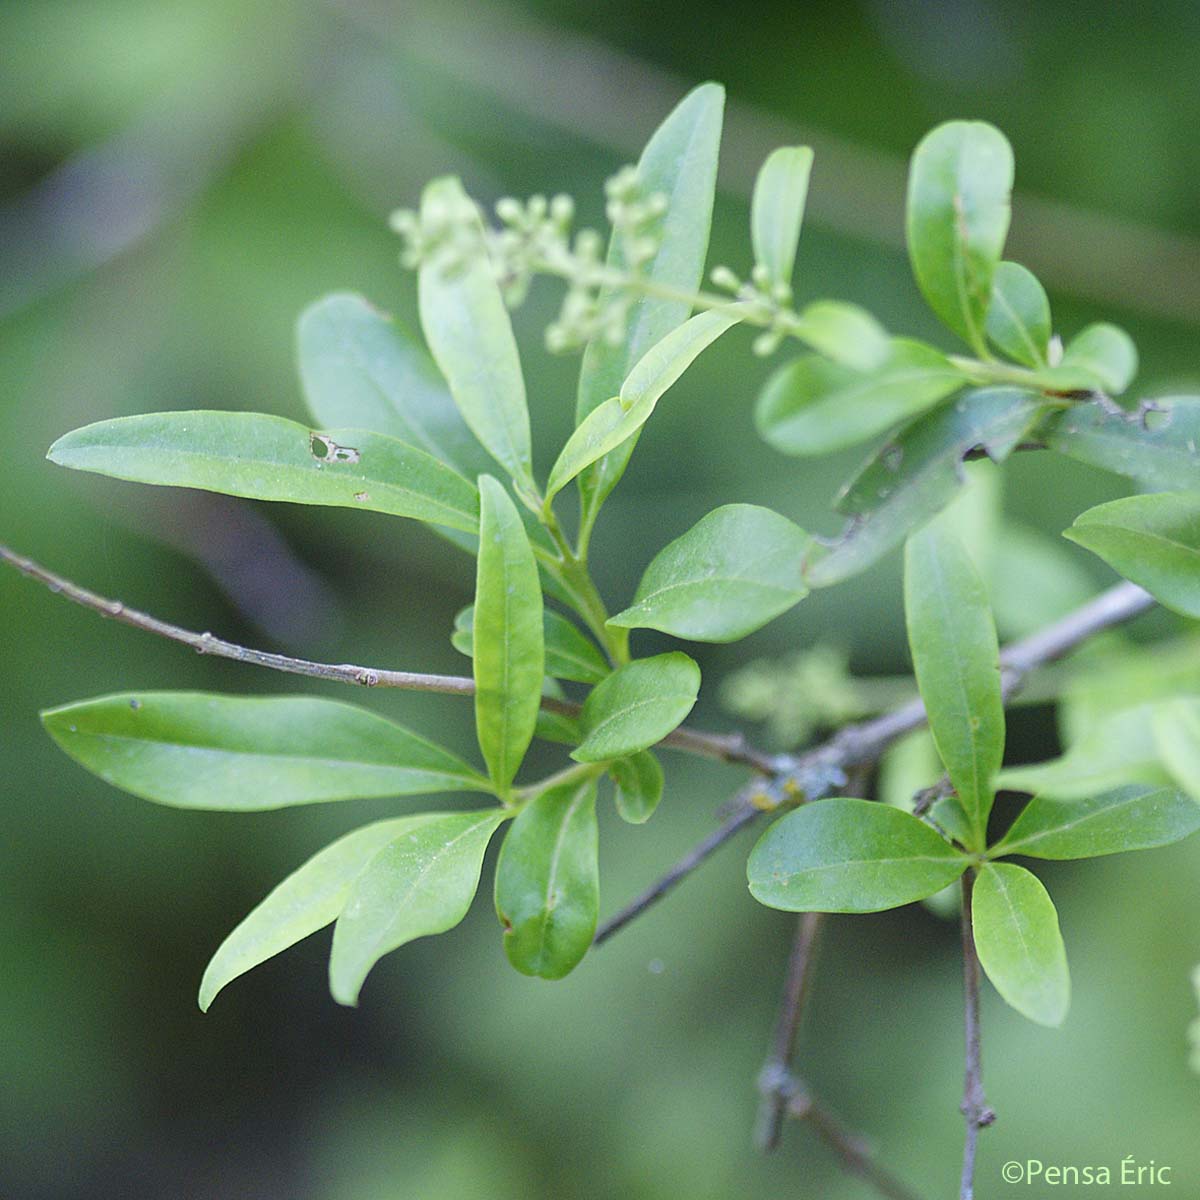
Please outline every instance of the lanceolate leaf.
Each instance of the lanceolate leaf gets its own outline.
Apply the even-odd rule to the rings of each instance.
[[[593,778],[553,788],[530,801],[519,814],[505,838],[495,870],[495,907],[504,929],[504,948],[511,964],[522,973],[549,979],[561,979],[579,963],[591,945],[599,916],[598,835],[595,809],[596,786]]]
[[[447,177],[430,182],[422,197],[422,219],[431,224],[454,215],[476,234],[451,262],[444,252],[431,254],[421,266],[419,277],[420,318],[425,338],[465,422],[489,453],[521,486],[532,492],[530,431],[523,374],[509,316],[485,251],[478,213],[457,179]]]
[[[1200,476],[1200,397],[1180,396],[1156,399],[1152,410],[1141,413],[1111,412],[1097,403],[1078,404],[1050,415],[1041,422],[1036,433],[1050,448],[1083,462],[1166,489],[1194,489]]]
[[[611,763],[610,774],[615,785],[615,802],[618,813],[626,821],[632,824],[642,824],[652,816],[660,801],[664,790],[664,778],[662,769],[655,755],[649,751],[642,751]]]
[[[667,197],[668,209],[654,231],[660,243],[656,254],[640,269],[651,282],[687,293],[695,292],[702,279],[709,238],[725,92],[719,85],[707,82],[689,93],[663,122],[646,146],[637,165],[638,192],[645,198],[658,193]],[[590,343],[584,354],[579,383],[576,420],[580,424],[597,408],[617,395],[634,365],[668,333],[686,320],[692,307],[686,301],[646,295],[634,303],[628,315],[624,337],[614,346],[601,337]],[[607,460],[591,468],[580,482],[585,510],[594,510],[611,491],[623,473],[635,443],[618,441],[603,453]],[[619,269],[629,266],[623,238],[616,234],[609,248],[608,262]]]
[[[694,705],[700,685],[700,670],[686,654],[674,652],[634,661],[620,668],[593,689],[585,701],[581,721],[584,740],[571,757],[587,762],[625,757],[658,742],[683,721]]]
[[[1081,514],[1064,536],[1095,552],[1119,573],[1150,591],[1162,604],[1188,617],[1200,618],[1200,491],[1155,493],[1128,497],[1094,507]],[[1200,471],[1195,482],[1200,488]]]
[[[837,798],[808,803],[779,819],[762,836],[749,857],[747,873],[752,895],[766,906],[789,911],[868,912],[896,907],[934,894],[960,877],[968,860],[925,823],[898,808],[856,799]]]
[[[1013,388],[994,388],[968,393],[914,421],[883,446],[842,490],[836,507],[851,518],[844,534],[827,552],[814,555],[805,575],[810,587],[829,586],[864,570],[899,543],[908,533],[948,504],[963,484],[962,459],[971,448],[982,445],[994,460],[1002,461],[1034,421],[1041,401],[1035,393]]]
[[[978,351],[983,349],[985,324],[992,293],[993,279],[1009,227],[1013,161],[1010,145],[999,131],[981,122],[951,121],[936,128],[919,143],[910,166],[906,223],[908,247],[914,275],[928,303],[942,321]]]
[[[595,644],[567,618],[554,610],[547,608],[543,610],[543,629],[545,649],[545,672],[554,678],[587,683],[597,683],[609,673],[608,664]],[[469,606],[457,614],[451,640],[455,648],[468,657],[473,657],[473,637],[474,607]]]
[[[343,909],[355,879],[378,852],[406,832],[437,818],[426,814],[376,822],[345,835],[316,854],[283,881],[229,934],[208,964],[201,983],[198,1002],[202,1011],[207,1011],[216,995],[231,981],[334,921]]]
[[[536,561],[515,506],[503,487],[490,476],[480,476],[481,524],[474,616],[474,675],[476,686],[475,709],[478,740],[494,784],[502,793],[510,786],[532,738],[540,704],[544,671],[543,606]]]
[[[344,1005],[355,1005],[365,976],[382,956],[416,938],[443,932],[457,925],[465,915],[477,889],[484,852],[495,829],[511,814],[499,808],[478,812],[426,815],[401,832],[375,855],[355,879],[335,927],[330,963],[330,985],[334,999]]]
[[[546,495],[549,500],[585,469],[628,441],[648,420],[661,397],[704,349],[741,320],[740,312],[703,312],[679,326],[653,347],[636,364],[617,395],[593,408],[580,423],[563,448],[550,473]],[[599,485],[609,477],[620,459],[621,474],[629,454],[623,451],[621,455],[613,456],[592,481],[583,483],[585,489],[597,489],[591,493],[599,496]]]
[[[200,693],[142,692],[115,695],[76,703],[45,712],[41,717],[49,733],[67,754],[109,783],[142,798],[177,807],[234,811],[255,811],[316,802],[452,791],[491,791],[488,781],[451,753],[382,717],[348,704],[306,697],[238,698]]]
[[[451,469],[424,452],[394,438],[362,430],[314,432],[292,421],[264,414],[202,411],[151,414],[104,421],[70,432],[52,445],[46,457],[59,465],[143,483],[187,487],[256,499],[364,509],[413,518],[473,533],[478,523],[478,498],[474,487]]]
[[[1004,1000],[1032,1021],[1049,1026],[1060,1026],[1069,1008],[1070,985],[1068,968],[1056,911],[1043,885],[1029,872],[1013,864],[987,864],[981,869],[973,891],[973,924],[976,947],[982,967]]]
[[[858,372],[816,356],[801,357],[776,371],[768,381],[756,405],[756,421],[760,434],[776,450],[798,456],[819,456],[854,445],[919,414],[963,386],[964,378],[940,352],[919,342],[897,338],[884,365],[874,372]]]
[[[770,284],[791,285],[814,153],[807,147],[780,147],[770,154],[759,171],[754,187],[751,211],[751,238],[756,264],[767,270]]]
[[[1186,790],[1194,801],[1200,802],[1200,698],[1189,696],[1179,696],[1154,705],[1152,722],[1154,741],[1163,763],[1175,781]],[[1200,811],[1200,803],[1196,807]]]
[[[630,607],[610,619],[608,624],[624,628],[652,628],[696,641],[729,642],[745,636],[796,604],[808,593],[802,578],[803,561],[812,538],[786,518],[763,507],[739,504],[718,508],[660,552],[645,571]]]
[[[394,437],[428,453],[472,480],[488,468],[488,458],[462,419],[446,385],[425,349],[389,316],[355,293],[334,293],[309,306],[300,317],[297,328],[299,370],[309,410],[319,426],[373,430]]]
[[[1031,800],[1002,839],[988,852],[993,856],[1016,854],[1046,859],[1078,859],[1161,846],[1180,840],[1200,828],[1200,804],[1176,789],[1134,784],[1097,795],[1073,800],[1061,800],[1041,795]]]
[[[906,548],[904,581],[906,622],[916,676],[937,749],[972,826],[975,843],[970,849],[981,850],[986,842],[987,821],[993,799],[992,780],[1003,759],[1005,727],[996,632],[984,587],[967,552],[959,541],[936,521],[910,538]]]
[[[1000,773],[995,782],[999,788],[1046,794],[1063,799],[1081,799],[1130,783],[1141,783],[1162,786],[1170,784],[1171,778],[1159,762],[1159,753],[1152,733],[1153,703],[1122,710],[1102,719],[1071,745],[1066,754],[1048,762],[1010,768]]]
[[[1000,350],[1014,360],[1032,368],[1042,367],[1046,365],[1052,329],[1049,301],[1042,286],[1033,273],[1015,262],[1000,262],[993,279],[992,297],[986,320],[986,336]]]

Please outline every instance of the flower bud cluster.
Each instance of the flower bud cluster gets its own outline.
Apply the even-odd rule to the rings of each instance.
[[[791,307],[792,289],[786,282],[773,281],[767,268],[761,265],[754,266],[749,280],[743,280],[726,266],[717,266],[710,273],[711,283],[720,290],[729,292],[737,301],[753,306],[754,323],[764,326],[763,332],[756,337],[752,347],[755,354],[765,357],[775,352],[786,337],[790,335],[796,316]]]

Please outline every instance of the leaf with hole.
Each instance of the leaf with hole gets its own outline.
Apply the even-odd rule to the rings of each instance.
[[[619,668],[592,690],[585,701],[581,718],[582,742],[571,756],[580,762],[593,762],[624,757],[651,746],[660,741],[684,720],[695,704],[700,684],[700,670],[692,659],[679,651],[633,661]]]
[[[969,860],[929,826],[901,809],[858,799],[835,798],[808,803],[778,819],[760,838],[748,859],[747,874],[751,893],[763,905],[788,911],[869,912],[893,908],[933,895],[961,876]]]
[[[207,1011],[215,997],[228,983],[333,922],[343,910],[355,880],[378,852],[406,832],[437,818],[427,814],[375,822],[343,836],[319,852],[274,888],[222,942],[204,972],[197,1001],[202,1011]]]
[[[983,352],[985,324],[991,300],[994,277],[1008,231],[1014,168],[1011,147],[998,129],[981,122],[953,121],[940,125],[923,138],[913,155],[909,172],[906,223],[908,250],[915,278],[931,309],[949,327],[978,352]]]
[[[331,993],[338,1003],[354,1006],[367,974],[382,956],[417,938],[447,931],[462,921],[477,890],[484,853],[495,829],[512,814],[499,808],[481,811],[446,814],[424,814],[377,852],[354,880],[336,923],[329,965]]]
[[[609,619],[608,625],[624,628],[651,628],[700,642],[731,642],[746,636],[798,603],[808,593],[802,577],[803,562],[812,538],[785,517],[760,506],[736,504],[719,507],[658,553],[644,572],[630,607]]]
[[[412,518],[470,532],[478,528],[478,498],[474,485],[425,452],[386,435],[360,430],[314,432],[294,422],[266,414],[198,411],[159,413],[101,421],[66,434],[52,445],[46,457],[58,465],[142,483],[193,488],[254,499],[363,509]]]
[[[799,358],[777,370],[768,380],[756,403],[755,418],[759,433],[769,445],[783,453],[799,456],[819,456],[854,445],[918,415],[963,386],[965,378],[940,352],[920,342],[897,338],[891,345],[888,360],[877,370],[869,373],[855,371],[816,355]]]
[[[1187,617],[1200,618],[1200,491],[1184,492],[1162,492],[1127,497],[1096,506],[1082,513],[1063,535],[1097,554],[1121,575],[1148,590],[1161,604]]]
[[[420,320],[427,343],[462,416],[481,444],[524,491],[536,491],[531,472],[531,440],[524,379],[510,318],[485,248],[480,214],[456,178],[444,177],[427,184],[421,202],[422,221],[434,226],[447,221],[456,222],[462,236],[453,241],[453,247],[428,255],[419,271]]]
[[[643,201],[658,194],[667,198],[666,213],[650,228],[657,241],[657,250],[638,270],[651,285],[678,293],[668,297],[646,294],[634,301],[628,313],[622,338],[614,345],[602,335],[593,339],[585,349],[579,381],[576,420],[581,425],[597,408],[617,395],[630,372],[649,350],[688,318],[693,305],[685,298],[701,285],[709,242],[725,94],[719,85],[707,82],[692,90],[664,120],[647,144],[636,166],[637,194]],[[596,457],[579,482],[585,512],[595,512],[622,476],[635,443],[628,438],[619,439]],[[626,235],[615,233],[609,247],[607,265],[619,271],[630,267]]]
[[[509,961],[521,973],[548,979],[564,978],[579,963],[591,945],[598,921],[599,893],[595,778],[591,778],[554,787],[529,801],[515,819],[504,840],[495,870],[495,909],[504,929],[503,945]]]
[[[320,427],[366,429],[394,437],[422,450],[472,480],[489,467],[489,459],[461,417],[446,384],[424,347],[391,317],[354,293],[333,293],[306,308],[296,324],[299,371],[309,411]]]
[[[532,738],[541,702],[544,672],[543,605],[536,560],[514,503],[500,483],[487,475],[480,477],[481,511],[480,540],[473,622],[473,673],[476,685],[475,710],[478,741],[494,785],[502,794],[509,788]]]
[[[973,889],[972,907],[974,938],[981,966],[1005,1001],[1035,1023],[1055,1027],[1061,1025],[1069,1007],[1070,979],[1056,908],[1038,878],[1016,864],[988,864],[982,867]]]
[[[1053,450],[1087,464],[1141,481],[1159,489],[1195,489],[1200,478],[1200,396],[1175,396],[1156,399],[1152,407],[1137,413],[1113,412],[1098,403],[1083,403],[1049,414],[1040,424],[1035,434]]]
[[[308,697],[233,697],[194,692],[150,692],[111,695],[67,705],[41,714],[47,731],[68,755],[107,782],[137,796],[174,807],[248,812],[326,801],[460,791],[491,791],[488,781],[452,753],[384,718],[350,704]]]
[[[841,538],[811,557],[805,576],[810,587],[830,586],[866,569],[903,540],[910,532],[950,503],[964,483],[963,458],[973,447],[982,446],[994,461],[1003,461],[1036,419],[1042,401],[1036,393],[1016,388],[993,388],[966,393],[910,423],[885,444],[842,489],[835,506],[850,518]]]

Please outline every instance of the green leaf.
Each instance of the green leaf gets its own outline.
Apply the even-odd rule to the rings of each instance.
[[[728,642],[738,640],[769,622],[808,595],[802,577],[803,560],[811,542],[810,536],[786,518],[766,508],[741,503],[719,507],[658,553],[644,572],[630,607],[609,619],[608,624],[622,628],[651,628],[695,641]]]
[[[462,221],[463,237],[454,241],[455,260],[448,261],[446,253],[432,253],[419,270],[419,309],[425,339],[465,422],[486,449],[522,490],[536,492],[531,471],[530,429],[523,375],[509,316],[487,255],[479,213],[456,178],[446,177],[428,183],[421,199],[422,220],[432,225],[450,218]]]
[[[865,372],[875,371],[886,364],[893,350],[893,343],[886,331],[871,313],[855,304],[831,300],[820,300],[807,305],[787,327],[788,333],[803,341],[818,353],[851,370]]]
[[[594,688],[585,701],[581,718],[583,741],[571,756],[579,761],[592,762],[624,757],[656,744],[681,723],[694,706],[700,683],[700,671],[695,662],[683,653],[673,652],[637,660],[619,668]]]
[[[609,772],[615,785],[615,802],[617,810],[622,819],[631,824],[642,824],[652,816],[662,797],[664,786],[664,778],[662,768],[654,754],[649,751],[640,751],[628,757],[617,760],[610,765]]]
[[[998,628],[1002,636],[1010,638],[1024,637],[1057,620],[1089,600],[1097,590],[1094,581],[1076,555],[1058,539],[1037,529],[1006,520],[996,529],[991,549],[992,563],[988,584]]]
[[[1138,362],[1136,347],[1127,333],[1115,325],[1097,322],[1087,327],[1068,343],[1058,366],[1039,372],[1039,378],[1047,385],[1063,390],[1100,390],[1116,395],[1125,391],[1136,374]]]
[[[586,683],[597,683],[609,673],[609,666],[599,649],[576,625],[563,615],[546,607],[543,611],[543,630],[546,674],[555,678]],[[468,657],[473,657],[473,635],[474,607],[469,606],[457,613],[451,641],[454,647]]]
[[[1036,434],[1051,448],[1071,458],[1165,489],[1194,489],[1200,476],[1200,397],[1178,396],[1155,400],[1153,409],[1142,413],[1111,412],[1097,403],[1077,404],[1048,416],[1040,425]]]
[[[222,942],[204,972],[197,1001],[202,1011],[207,1011],[216,995],[234,979],[333,922],[344,908],[354,881],[375,855],[405,832],[433,820],[428,813],[416,816],[375,822],[343,836],[320,851],[274,888]]]
[[[930,896],[962,875],[968,860],[925,823],[898,808],[857,799],[835,798],[808,803],[778,819],[760,838],[748,859],[747,872],[751,893],[762,905],[787,911],[870,912],[892,908]]]
[[[509,962],[521,973],[548,979],[562,979],[581,961],[591,944],[598,921],[599,892],[598,869],[598,833],[595,808],[596,788],[594,777],[553,788],[531,800],[517,817],[504,840],[495,870],[495,910],[505,929],[503,943]]]
[[[544,670],[543,602],[535,559],[516,507],[504,488],[492,476],[480,476],[481,510],[480,542],[474,611],[474,677],[476,685],[475,710],[478,741],[495,787],[502,793],[509,788],[533,736],[541,701]]]
[[[758,430],[766,442],[783,453],[800,456],[819,456],[854,445],[921,413],[963,386],[964,378],[940,352],[920,342],[897,338],[891,345],[890,358],[877,372],[862,373],[815,356],[802,357],[782,367],[770,377],[756,405],[755,417]]]
[[[691,91],[665,119],[645,147],[637,165],[638,192],[642,196],[666,195],[669,208],[653,230],[658,239],[658,252],[640,267],[640,273],[652,284],[689,294],[698,290],[703,276],[711,225],[725,92],[718,84],[705,83]],[[686,301],[646,295],[635,301],[628,314],[623,338],[615,345],[600,336],[591,342],[584,353],[579,382],[576,419],[581,425],[597,408],[617,395],[631,370],[648,351],[688,318],[692,305]],[[585,512],[595,512],[622,476],[636,442],[620,440],[598,457],[608,456],[579,480]],[[619,270],[628,270],[627,248],[621,235],[615,233],[608,251],[608,264]]]
[[[1009,768],[998,775],[995,782],[997,788],[1053,795],[1061,799],[1081,799],[1130,783],[1142,783],[1164,786],[1172,781],[1161,765],[1152,731],[1153,703],[1128,708],[1104,717],[1084,732],[1061,757],[1044,763]]]
[[[986,320],[986,336],[999,350],[1021,364],[1034,368],[1046,367],[1052,329],[1050,305],[1044,289],[1034,274],[1021,265],[1011,262],[999,262],[993,280],[991,301]]]
[[[810,587],[830,586],[866,569],[899,543],[909,532],[950,503],[963,484],[962,460],[969,450],[981,445],[995,461],[1002,461],[1033,423],[1042,402],[1036,393],[1014,388],[991,388],[968,393],[912,422],[886,443],[842,489],[836,507],[851,518],[843,536],[823,553],[812,556],[805,577]]]
[[[1060,1026],[1069,1008],[1070,985],[1068,968],[1056,911],[1050,897],[1038,879],[1027,870],[1012,864],[987,864],[982,867],[974,887],[972,905],[974,936],[980,964],[1004,1000],[1028,1019],[1047,1026]]]
[[[1001,132],[982,122],[951,121],[935,128],[918,144],[910,166],[906,222],[909,255],[917,283],[934,313],[978,352],[984,351],[984,329],[992,294],[994,275],[1001,256],[1009,225],[1014,166],[1011,148]]]
[[[906,546],[904,582],[906,622],[916,677],[936,746],[972,827],[975,844],[969,848],[981,850],[986,843],[987,822],[994,795],[991,780],[1002,764],[1005,736],[997,637],[984,585],[962,543],[935,522],[911,537]]]
[[[742,306],[733,306],[737,312],[702,312],[669,333],[640,359],[620,388],[620,394],[594,407],[581,422],[565,444],[550,473],[546,494],[548,501],[584,470],[627,442],[651,416],[659,399],[705,349],[742,319]],[[584,488],[591,494],[608,493],[599,485],[609,478],[620,456],[614,456]],[[624,470],[629,454],[624,454],[617,477],[611,479],[610,490]]]
[[[1158,703],[1153,707],[1152,722],[1154,742],[1163,764],[1177,783],[1184,788],[1195,801],[1200,801],[1200,699],[1188,696],[1180,696]]]
[[[452,791],[491,791],[488,781],[453,754],[386,719],[352,705],[308,697],[239,698],[200,693],[151,691],[108,696],[63,706],[41,714],[47,731],[68,755],[108,783],[145,799],[176,807],[230,811],[255,811],[316,802]]]
[[[433,361],[421,345],[389,316],[355,293],[333,293],[307,307],[297,325],[298,366],[308,407],[319,426],[370,430],[391,436],[422,450],[473,481],[487,466],[489,459],[467,427]]]
[[[539,710],[534,735],[537,738],[561,744],[576,746],[582,739],[578,716],[556,712],[544,707]],[[543,680],[542,696],[559,700],[565,699],[565,693],[555,678],[548,677]]]
[[[420,450],[388,436],[361,430],[314,432],[292,421],[264,414],[202,411],[149,414],[104,421],[70,432],[52,445],[46,457],[59,465],[143,483],[193,488],[256,499],[363,509],[422,520],[473,533],[478,523],[478,498],[474,487],[451,469]]]
[[[751,239],[756,263],[767,271],[769,284],[791,286],[813,159],[813,151],[808,147],[780,147],[770,154],[759,171],[753,190],[751,210]]]
[[[988,851],[990,856],[1016,854],[1045,859],[1080,859],[1161,846],[1175,842],[1200,829],[1200,804],[1176,789],[1136,784],[1071,801],[1041,795],[1031,800],[1001,840]]]
[[[484,854],[493,832],[511,813],[499,808],[481,811],[446,814],[426,814],[426,819],[412,824],[375,854],[354,880],[335,927],[329,965],[331,993],[338,1003],[354,1006],[368,972],[382,956],[417,938],[444,932],[458,924],[466,914],[477,888]]]
[[[1079,516],[1063,536],[1096,553],[1117,572],[1152,593],[1165,606],[1190,618],[1200,618],[1200,492],[1165,492],[1127,497],[1093,507]]]

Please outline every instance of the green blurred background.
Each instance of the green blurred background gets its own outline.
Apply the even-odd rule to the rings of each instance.
[[[1143,395],[1200,384],[1200,90],[1195,85],[1200,5],[1037,5],[988,0],[733,5],[542,0],[521,5],[240,0],[30,0],[0,5],[0,538],[90,586],[188,626],[311,657],[459,672],[447,633],[472,587],[471,564],[422,529],[376,516],[263,506],[67,475],[42,460],[60,433],[95,419],[169,407],[256,409],[302,418],[291,331],[300,308],[327,290],[353,288],[413,324],[413,281],[401,273],[384,217],[435,172],[458,171],[478,197],[568,189],[596,222],[602,178],[629,159],[689,84],[714,77],[729,87],[729,111],[712,260],[747,268],[746,199],[756,164],[773,144],[806,140],[818,151],[797,292],[859,300],[895,329],[938,337],[908,275],[901,245],[904,156],[934,122],[957,115],[992,119],[1015,143],[1019,175],[1011,253],[1043,275],[1064,333],[1102,314],[1127,325],[1143,349]],[[792,922],[753,904],[743,885],[744,839],[558,985],[529,981],[508,969],[486,893],[455,933],[408,947],[376,968],[357,1011],[340,1010],[326,995],[322,934],[235,983],[204,1018],[193,1000],[205,961],[226,932],[284,874],[335,834],[393,808],[372,802],[240,817],[172,811],[114,793],[57,753],[37,725],[38,709],[111,690],[175,686],[262,694],[296,689],[292,680],[210,660],[99,619],[1,573],[0,1194],[6,1200],[141,1198],[336,1200],[867,1196],[802,1127],[768,1160],[749,1150],[755,1094]],[[1187,1069],[1184,1031],[1195,1010],[1187,972],[1200,958],[1196,840],[1169,850],[1050,869],[1075,978],[1075,1005],[1064,1030],[1042,1031],[986,996],[985,1071],[999,1123],[982,1138],[979,1196],[1003,1196],[998,1167],[1008,1158],[1115,1165],[1126,1154],[1172,1166],[1177,1195],[1200,1195],[1200,1080]],[[960,1150],[961,1011],[956,930],[917,908],[831,922],[804,1036],[803,1068],[839,1114],[872,1134],[885,1162],[933,1196],[951,1194]],[[764,502],[823,532],[834,528],[828,498],[861,455],[797,464],[756,442],[749,407],[768,366],[749,357],[747,336],[712,353],[665,404],[605,514],[595,546],[601,585],[613,602],[627,596],[653,551],[719,502]],[[813,598],[744,643],[699,654],[709,682],[745,660],[832,641],[866,674],[905,670],[895,561]],[[704,831],[738,774],[671,757],[665,806],[646,829],[602,823],[603,905],[610,912]],[[1055,534],[1085,505],[1122,493],[1121,480],[1029,455],[1007,470],[1008,511]],[[555,298],[543,290],[518,315],[542,469],[570,427],[576,361],[544,355],[539,336]],[[467,750],[469,707],[449,699],[372,694],[365,702]],[[1017,758],[1054,753],[1052,714],[1024,709],[1011,736]],[[708,686],[695,720],[714,729],[729,724]]]

